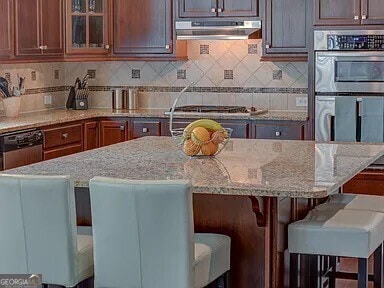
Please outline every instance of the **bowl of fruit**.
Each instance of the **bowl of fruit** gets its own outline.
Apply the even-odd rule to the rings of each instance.
[[[223,127],[220,123],[210,119],[200,119],[193,122],[184,128],[174,129],[171,130],[172,137],[176,140],[184,153],[189,156],[215,156],[221,152],[231,137],[232,129]]]

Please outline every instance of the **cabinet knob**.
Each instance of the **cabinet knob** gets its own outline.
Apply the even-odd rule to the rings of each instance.
[[[103,47],[107,50],[111,49],[110,48],[110,44],[109,46],[108,44]]]
[[[148,133],[149,131],[149,129],[147,128],[143,128],[142,131],[144,133]]]
[[[218,13],[222,13],[223,12],[223,8],[218,8],[217,11]]]
[[[123,125],[121,125],[120,128],[121,131],[124,131],[125,130],[125,126]]]
[[[47,46],[43,45],[44,46],[39,46],[39,49],[42,50],[46,50],[49,48]]]
[[[268,49],[270,48],[270,45],[266,44],[268,45],[265,45],[265,48]]]
[[[170,45],[166,45],[165,48],[165,49],[169,50],[170,49]]]
[[[367,15],[362,15],[361,19],[364,20],[368,19],[367,18]]]
[[[359,15],[355,15],[354,18],[354,20],[359,20]]]
[[[281,132],[280,131],[276,131],[275,134],[277,137],[281,136]]]
[[[67,139],[69,135],[67,134],[69,133],[63,133],[62,135],[62,139]]]
[[[216,8],[211,8],[211,12],[214,13],[216,13]]]

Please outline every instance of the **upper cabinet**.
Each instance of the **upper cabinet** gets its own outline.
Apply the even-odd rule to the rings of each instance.
[[[86,54],[90,55],[97,54],[109,54],[108,22],[108,0],[67,0],[66,4],[67,18],[67,54]],[[126,17],[130,17],[127,14]]]
[[[15,0],[15,26],[16,47],[15,52],[16,56],[49,55],[61,55],[64,53],[63,36],[63,0]]]
[[[13,53],[13,0],[0,0],[0,57],[10,57]]]
[[[382,0],[315,0],[314,5],[314,25],[355,25],[378,24],[384,24],[384,6]]]
[[[179,9],[179,18],[193,18],[216,17],[258,17],[258,0],[178,0]]]
[[[286,57],[287,60],[294,61],[295,59],[306,60],[307,51],[308,35],[309,32],[307,23],[308,19],[308,1],[304,0],[268,0],[266,2],[264,14],[263,45],[263,58],[277,58]]]
[[[113,20],[114,40],[114,45],[113,50],[114,54],[173,54],[172,4],[170,0],[114,0],[114,16]]]

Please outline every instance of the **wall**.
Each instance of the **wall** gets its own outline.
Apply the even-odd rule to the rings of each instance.
[[[201,104],[242,105],[264,109],[285,110],[306,110],[306,107],[296,107],[296,96],[307,96],[307,63],[288,63],[264,62],[260,61],[261,49],[261,40],[248,40],[246,41],[188,41],[188,53],[189,61],[167,62],[116,61],[111,62],[69,63],[49,63],[4,65],[0,65],[0,74],[10,73],[12,81],[17,78],[17,73],[27,77],[26,86],[28,95],[23,95],[22,104],[24,112],[33,111],[51,108],[63,107],[66,99],[68,86],[73,85],[76,77],[82,78],[88,71],[93,77],[89,82],[91,86],[90,107],[111,107],[110,88],[118,86],[129,87],[140,87],[139,107],[154,108],[169,108],[172,99],[182,88],[192,81],[196,83],[192,91],[183,96],[179,104]],[[44,105],[43,97],[48,94],[53,96],[53,103],[49,105]]]

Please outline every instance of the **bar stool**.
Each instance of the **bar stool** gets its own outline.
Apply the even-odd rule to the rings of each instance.
[[[109,287],[118,288],[150,287],[159,288],[198,288],[206,286],[222,276],[226,288],[228,283],[227,273],[230,268],[230,238],[224,235],[212,234],[195,234],[193,223],[192,194],[188,183],[184,181],[138,181],[95,177],[90,182],[91,206],[93,225],[95,271],[95,288]]]
[[[290,224],[288,228],[288,246],[291,257],[297,261],[299,255],[333,256],[340,257],[358,258],[358,288],[368,288],[368,259],[374,252],[376,256],[382,253],[382,248],[384,225],[384,213],[358,210],[312,210],[305,219],[294,223]],[[382,273],[376,273],[375,278],[375,283],[381,283]],[[291,287],[298,287],[297,278],[294,276],[291,280]],[[335,277],[330,277],[330,287],[335,287]],[[293,265],[292,269],[298,270],[298,265]],[[290,275],[298,275],[298,271],[294,271]],[[383,288],[380,286],[375,286],[375,288]]]
[[[8,274],[42,274],[42,283],[69,287],[73,287],[82,281],[93,276],[93,249],[92,236],[86,235],[78,235],[76,224],[76,216],[73,184],[70,179],[64,176],[38,176],[0,175],[0,229],[1,233],[0,240],[0,272]]]

